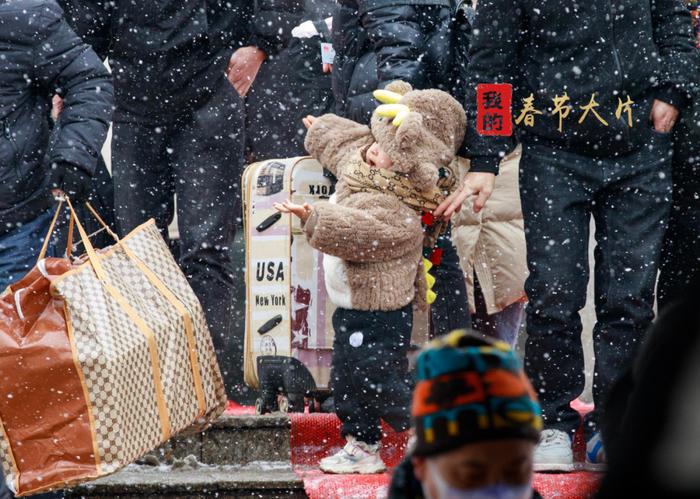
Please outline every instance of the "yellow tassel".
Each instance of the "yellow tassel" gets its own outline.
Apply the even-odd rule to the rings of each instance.
[[[384,104],[397,104],[401,100],[403,96],[395,92],[390,91],[382,89],[378,89],[373,92],[373,96],[379,101]]]
[[[437,279],[428,272],[433,266],[432,262],[424,257],[423,259],[423,263],[426,280],[427,287],[426,294],[426,302],[430,305],[436,301],[437,295],[432,289]]]

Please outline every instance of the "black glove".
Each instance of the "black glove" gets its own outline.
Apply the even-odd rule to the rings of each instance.
[[[68,163],[52,164],[50,183],[50,189],[59,189],[65,193],[70,199],[76,202],[82,202],[88,200],[91,194],[92,182],[91,176],[81,168]]]

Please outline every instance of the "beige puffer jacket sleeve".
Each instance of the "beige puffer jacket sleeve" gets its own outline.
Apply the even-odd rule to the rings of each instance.
[[[460,257],[461,265],[465,273],[471,311],[475,311],[473,275],[476,274],[483,292],[489,315],[499,312],[511,304],[526,299],[524,285],[527,274],[526,251],[522,212],[520,203],[518,173],[521,150],[520,145],[502,161],[494,192],[481,213],[475,214],[468,204],[453,218],[453,239]],[[461,160],[461,173],[468,171],[468,160]]]

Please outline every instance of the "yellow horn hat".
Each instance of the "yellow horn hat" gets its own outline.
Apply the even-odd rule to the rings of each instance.
[[[399,104],[383,104],[378,106],[375,112],[380,116],[388,118],[393,118],[392,124],[395,126],[399,126],[402,122],[405,117],[409,114],[410,110],[407,105]]]
[[[378,89],[373,92],[373,96],[379,101],[384,104],[395,104],[399,103],[403,96],[401,94],[391,91],[382,89]]]

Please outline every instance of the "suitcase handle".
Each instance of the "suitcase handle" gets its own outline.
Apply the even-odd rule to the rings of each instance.
[[[269,320],[258,329],[258,333],[262,335],[266,334],[281,323],[284,317],[280,314]]]
[[[282,216],[282,213],[278,212],[267,218],[259,224],[256,228],[256,232],[262,232],[266,230],[276,223],[276,222],[280,220]]]

